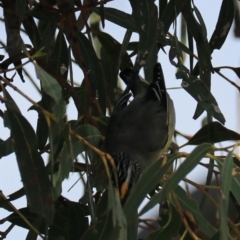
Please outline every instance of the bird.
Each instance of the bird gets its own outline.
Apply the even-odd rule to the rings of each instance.
[[[173,102],[167,92],[162,68],[160,63],[156,63],[153,68],[153,78],[151,83],[145,82],[138,76],[138,72],[135,72],[131,69],[126,69],[121,72],[120,76],[128,86],[126,88],[117,102],[111,115],[107,126],[105,142],[106,151],[110,154],[114,161],[116,169],[117,183],[116,178],[112,177],[113,185],[118,188],[121,201],[123,205],[146,168],[153,162],[159,159],[171,144],[175,128],[175,112]],[[133,94],[134,97],[132,101],[128,101]]]

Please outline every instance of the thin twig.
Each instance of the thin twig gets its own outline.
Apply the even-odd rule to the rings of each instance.
[[[240,91],[240,87],[234,82],[228,78],[223,74],[219,71],[221,70],[217,68],[214,68],[215,72],[227,81],[238,89],[239,93]]]
[[[27,95],[18,88],[13,84],[7,80],[0,76],[0,81],[4,82],[5,84],[9,86],[30,102],[44,114],[44,116],[47,116],[54,121],[57,121],[55,116],[51,113],[47,111],[43,108],[37,103],[33,100]]]
[[[8,200],[2,192],[1,190],[0,192],[0,198],[1,198],[5,201],[6,201],[9,206],[13,209],[15,213],[19,215],[20,217],[30,228],[31,229],[39,236],[43,239],[44,239],[44,235],[43,237],[41,233],[40,235],[40,233],[27,219],[20,211],[16,209],[14,205],[9,201]]]

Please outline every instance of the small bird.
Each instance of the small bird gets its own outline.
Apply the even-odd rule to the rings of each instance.
[[[125,90],[116,105],[111,116],[107,127],[105,140],[106,150],[113,158],[116,166],[116,172],[118,183],[116,184],[113,177],[113,184],[119,188],[119,192],[122,203],[124,204],[132,189],[137,182],[143,171],[154,161],[159,159],[168,148],[172,141],[172,137],[175,129],[175,113],[173,103],[166,90],[163,72],[160,63],[156,63],[153,70],[153,78],[152,83],[148,84],[147,82],[142,83],[137,73],[129,69],[123,70],[120,75],[127,85]],[[132,95],[130,92],[131,90],[135,98],[129,103],[129,99]]]

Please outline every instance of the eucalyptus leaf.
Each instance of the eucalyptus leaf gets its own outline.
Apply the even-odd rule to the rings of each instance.
[[[211,143],[215,143],[220,142],[231,140],[236,140],[234,141],[240,140],[240,134],[237,133],[229,129],[228,129],[218,122],[212,122],[202,127],[198,132],[194,134],[192,138],[185,144],[183,145],[198,145],[205,142]]]
[[[212,145],[207,143],[204,143],[195,148],[182,164],[181,164],[177,170],[168,180],[164,185],[162,189],[159,193],[154,195],[151,199],[143,208],[140,213],[140,215],[144,214],[146,212],[152,208],[152,207],[161,202],[167,197],[167,195],[177,187],[179,182],[194,168],[205,155],[206,153],[212,149]]]
[[[54,214],[53,200],[51,184],[48,177],[44,164],[43,160],[40,154],[37,149],[38,148],[36,136],[34,131],[32,127],[28,121],[19,113],[12,110],[7,106],[7,112],[4,114],[8,115],[9,123],[10,121],[11,134],[14,140],[14,147],[17,159],[19,169],[24,187],[26,193],[28,205],[31,211],[40,215],[46,219],[47,221],[52,222]]]

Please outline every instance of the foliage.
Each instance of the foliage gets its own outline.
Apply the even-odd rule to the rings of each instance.
[[[160,0],[158,5],[152,0],[130,0],[132,15],[107,6],[108,1],[87,0],[83,1],[54,0],[30,1],[2,0],[0,5],[3,9],[7,40],[5,47],[7,52],[6,56],[1,56],[0,73],[0,98],[7,111],[0,111],[5,127],[10,129],[11,133],[7,140],[0,139],[0,157],[3,162],[11,153],[15,153],[24,188],[6,197],[0,191],[0,207],[8,210],[12,213],[0,221],[1,224],[8,221],[13,224],[29,230],[27,239],[61,239],[102,239],[137,239],[138,217],[154,206],[159,206],[160,210],[156,228],[146,239],[170,239],[181,236],[181,239],[232,239],[240,236],[237,219],[231,219],[228,213],[229,201],[233,200],[234,206],[239,215],[240,192],[239,157],[233,153],[235,144],[225,150],[226,154],[218,157],[213,154],[218,150],[213,144],[229,140],[240,141],[240,135],[223,126],[225,119],[211,91],[211,77],[213,73],[220,74],[220,68],[213,68],[211,61],[211,55],[215,49],[221,49],[232,25],[235,11],[235,0],[223,0],[215,30],[210,40],[207,39],[205,22],[193,0],[175,1]],[[118,194],[110,183],[108,164],[113,164],[109,155],[104,152],[104,136],[107,123],[116,99],[121,92],[117,85],[119,70],[132,66],[136,71],[143,67],[146,80],[151,78],[152,70],[157,54],[166,46],[171,46],[168,54],[170,63],[177,68],[176,78],[182,79],[182,87],[198,102],[194,116],[195,120],[206,110],[208,123],[184,144],[198,146],[190,153],[179,152],[167,155],[150,166],[143,174],[123,208],[120,203]],[[33,65],[39,81],[41,100],[36,102],[18,88],[14,76],[9,78],[6,73],[11,71],[10,64],[13,64],[18,76],[24,81],[30,81],[23,73],[26,66]],[[86,194],[76,203],[61,196],[63,180],[68,178],[70,172],[78,172],[87,176],[87,182],[82,178]],[[28,100],[32,106],[28,109],[38,113],[37,125],[33,127],[21,111],[18,104],[8,91],[12,88]],[[114,32],[110,35],[102,31],[98,23],[92,24],[88,21],[93,13],[98,14],[102,28],[107,20],[127,30],[121,44],[114,37]],[[198,165],[203,165],[209,170],[205,185],[200,185],[187,179],[186,175]],[[176,22],[178,15],[182,16],[182,26],[186,26],[188,43],[180,41],[176,33],[169,33],[170,26]],[[213,225],[203,216],[202,209],[206,201],[211,201],[219,214],[219,218]],[[182,180],[196,187],[203,195],[201,203],[197,203],[179,184]],[[72,99],[78,115],[76,119],[69,121],[66,109]],[[26,195],[28,205],[24,208],[16,209],[11,201]],[[72,70],[74,66],[80,68],[84,76],[80,84],[73,77]],[[149,201],[137,215],[137,209],[148,193]],[[209,193],[210,187],[219,193],[219,201],[214,200]],[[212,175],[224,180],[211,187]],[[132,33],[139,33],[139,42],[130,41]],[[173,166],[180,158],[184,158],[183,162],[176,170]],[[184,54],[188,54],[190,61],[189,67],[184,62]],[[25,44],[21,35],[27,36],[32,44]],[[202,164],[201,160],[206,156],[209,160],[209,164]],[[44,163],[43,153],[48,153],[48,163]],[[240,68],[229,67],[239,76]],[[2,238],[6,237],[12,226],[5,232],[1,232]],[[100,46],[94,44],[95,37],[99,40]],[[85,163],[77,161],[80,154]],[[92,219],[89,223],[88,216]]]

